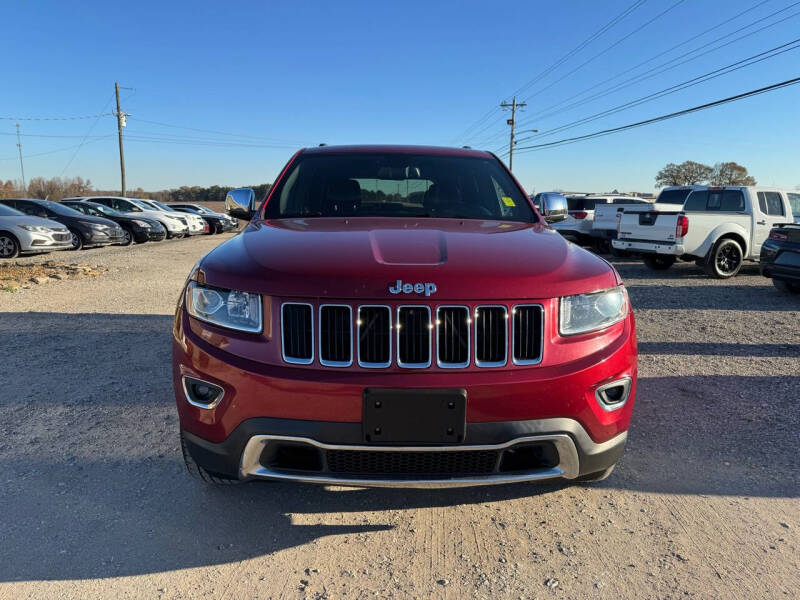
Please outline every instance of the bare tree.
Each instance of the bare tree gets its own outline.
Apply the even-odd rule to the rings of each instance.
[[[86,195],[93,189],[90,180],[85,180],[81,177],[67,178],[56,177],[49,179],[45,179],[41,177],[35,177],[30,180],[27,192],[30,197],[58,201],[65,197]]]
[[[660,170],[656,176],[656,183],[657,187],[676,185],[691,185],[706,182],[710,177],[712,173],[712,167],[693,161],[686,161],[680,164],[670,163]]]
[[[723,162],[715,164],[710,179],[710,184],[719,186],[732,185],[751,186],[757,183],[754,177],[749,175],[746,167],[733,162]]]

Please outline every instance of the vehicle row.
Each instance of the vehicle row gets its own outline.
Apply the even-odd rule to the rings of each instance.
[[[214,234],[236,230],[239,222],[227,215],[215,212],[201,205],[184,203],[171,205],[150,200],[118,197],[82,197],[66,198],[59,202],[26,198],[0,199],[0,258],[13,258],[19,255],[113,245],[123,246],[203,234]]]
[[[772,279],[780,290],[800,292],[800,246],[798,233],[800,218],[800,192],[753,186],[708,186],[694,185],[664,188],[655,202],[643,202],[636,198],[602,197],[565,198],[570,210],[565,218],[552,226],[561,234],[582,245],[590,245],[598,252],[640,256],[647,267],[656,270],[666,270],[678,261],[694,262],[710,277],[725,279],[735,276],[746,262],[760,263],[761,273]]]

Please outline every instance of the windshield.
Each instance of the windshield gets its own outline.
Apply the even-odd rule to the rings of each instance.
[[[134,199],[125,199],[129,202],[142,209],[143,210],[149,211],[156,210],[151,206],[143,201],[138,200]]]
[[[40,201],[36,203],[45,207],[55,213],[62,216],[75,216],[81,214],[80,212],[74,209],[56,202],[50,201]]]
[[[431,217],[469,219],[488,219],[533,222],[537,219],[527,199],[502,167],[492,158],[432,155],[388,154],[357,154],[301,155],[274,193],[265,210],[265,218],[295,218],[344,216],[353,217]]]
[[[693,190],[690,188],[681,189],[663,190],[659,195],[656,201],[657,203],[683,205],[687,197]]]
[[[160,209],[166,211],[171,212],[175,209],[170,208],[169,206],[157,201],[152,201],[152,205],[153,204],[160,208]]]
[[[575,211],[581,211],[594,210],[597,203],[604,204],[608,201],[604,198],[574,197],[567,197],[568,210]]]
[[[94,212],[98,213],[108,216],[121,217],[126,215],[112,208],[105,206],[101,204],[93,204],[88,207]]]
[[[24,213],[10,207],[0,204],[0,216],[24,216]]]

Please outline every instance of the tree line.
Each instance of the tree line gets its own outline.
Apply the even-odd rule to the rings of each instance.
[[[748,173],[747,168],[735,162],[721,162],[711,166],[693,161],[686,161],[679,164],[669,163],[657,173],[655,179],[657,187],[670,186],[705,184],[717,186],[735,185],[744,186],[752,186],[757,184],[756,179]]]
[[[11,180],[5,181],[0,180],[0,198],[25,197],[58,201],[66,197],[99,195],[116,196],[120,194],[119,190],[109,190],[95,189],[90,180],[79,177],[68,178],[56,177],[47,179],[40,177],[35,177],[28,182],[27,187],[23,189],[19,183]],[[151,192],[139,188],[125,191],[128,197],[151,199],[164,202],[185,202],[190,203],[203,202],[224,202],[227,193],[231,188],[214,185],[209,187],[195,186],[183,186],[176,188]],[[252,186],[259,200],[264,198],[271,185],[267,183]]]

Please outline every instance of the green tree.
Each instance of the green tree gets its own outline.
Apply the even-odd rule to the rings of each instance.
[[[707,182],[711,176],[713,169],[707,165],[693,161],[685,161],[681,164],[669,163],[659,171],[655,178],[657,187],[680,185],[693,185]]]

